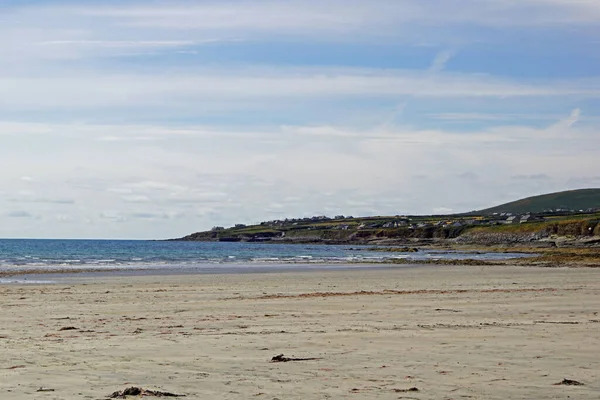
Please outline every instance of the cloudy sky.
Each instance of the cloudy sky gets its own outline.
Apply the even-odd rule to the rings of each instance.
[[[0,237],[81,238],[169,238],[222,225],[319,214],[374,215],[463,212],[530,195],[573,188],[600,187],[600,3],[596,0],[299,0],[92,1],[0,0]]]

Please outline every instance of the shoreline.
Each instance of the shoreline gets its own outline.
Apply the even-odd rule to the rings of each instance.
[[[21,271],[17,273],[4,274],[0,273],[0,285],[11,285],[10,279],[27,284],[26,280],[53,284],[82,281],[93,282],[97,280],[147,277],[190,276],[201,275],[227,275],[303,273],[337,271],[368,270],[379,270],[384,269],[432,267],[441,264],[427,264],[411,263],[403,264],[381,263],[287,263],[289,264],[253,265],[241,264],[237,266],[214,266],[179,268],[122,269],[72,270],[49,270]]]
[[[0,283],[8,278],[22,276],[46,276],[50,275],[65,276],[88,274],[105,275],[147,275],[225,273],[246,273],[268,271],[346,269],[361,268],[386,268],[394,266],[441,265],[501,265],[514,260],[532,256],[523,252],[506,252],[471,249],[464,251],[457,249],[432,249],[423,247],[406,252],[401,249],[343,247],[331,253],[316,251],[299,247],[297,252],[286,248],[278,254],[266,253],[265,259],[257,256],[266,249],[258,248],[249,254],[247,249],[241,250],[235,249],[229,250],[225,249],[213,259],[193,261],[193,257],[179,260],[175,257],[171,260],[151,262],[142,260],[145,255],[140,255],[139,261],[115,260],[119,258],[111,254],[104,254],[89,258],[89,263],[80,263],[85,256],[75,255],[60,262],[56,256],[57,261],[44,264],[38,261],[43,256],[16,256],[14,265],[2,260],[5,264],[0,265]],[[101,264],[96,258],[105,257],[107,264]],[[201,253],[197,254],[201,257],[208,257]],[[31,265],[26,262],[33,259]],[[133,260],[138,257],[128,256]],[[169,257],[169,253],[165,253],[165,257]]]
[[[271,263],[266,262],[202,263],[192,265],[130,266],[115,265],[102,268],[63,268],[57,267],[10,270],[0,270],[0,285],[29,280],[40,281],[61,281],[78,277],[86,277],[93,278],[114,276],[121,277],[184,275],[277,273],[337,270],[369,270],[399,268],[414,268],[428,266],[509,266],[555,268],[600,268],[600,253],[593,249],[574,248],[541,250],[537,248],[510,247],[485,249],[470,247],[459,250],[450,249],[449,251],[459,251],[465,254],[519,254],[519,257],[492,259],[459,258],[455,259],[429,259],[389,258],[371,261],[322,261],[312,262],[303,260]],[[382,254],[391,250],[383,248],[379,250]]]
[[[562,247],[541,248],[536,245],[475,246],[471,245],[421,246],[416,245],[399,247],[384,246],[365,247],[336,246],[327,250],[327,245],[312,246],[290,245],[274,248],[269,244],[218,246],[185,244],[151,246],[123,241],[114,241],[100,244],[92,242],[82,247],[70,241],[60,241],[63,251],[58,254],[54,245],[34,241],[29,248],[21,248],[13,243],[8,244],[8,251],[0,260],[0,284],[22,279],[14,277],[40,277],[90,274],[103,275],[134,275],[199,273],[242,273],[281,270],[360,268],[431,265],[481,265],[494,266],[509,265],[559,267],[600,267],[600,247]]]

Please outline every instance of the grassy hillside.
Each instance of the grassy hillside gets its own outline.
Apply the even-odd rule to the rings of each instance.
[[[575,211],[593,209],[600,209],[600,189],[581,189],[547,194],[530,197],[479,211],[472,213],[478,215],[490,215],[494,213],[502,213],[504,212],[516,214],[531,213],[541,213],[549,211],[564,210],[571,210]]]
[[[465,242],[491,244],[535,241],[556,236],[576,238],[587,238],[600,235],[600,189],[584,189],[543,195],[520,200],[469,214],[416,216],[377,216],[365,217],[337,216],[333,218],[324,216],[268,221],[255,225],[238,224],[228,228],[215,226],[211,231],[197,232],[176,240],[201,241],[223,241],[227,242],[246,241],[253,242],[355,244],[382,243],[398,243],[414,241],[437,241],[447,239],[461,239]],[[524,220],[519,216],[508,217],[499,213],[523,214],[536,213],[541,214]]]
[[[527,242],[553,236],[577,238],[600,236],[600,213],[592,214],[548,217],[543,221],[512,224],[502,224],[492,221],[481,220],[481,224],[467,224],[465,219],[451,220],[445,225],[436,224],[435,219],[391,227],[381,226],[397,218],[393,217],[357,218],[342,220],[332,220],[325,222],[284,223],[278,222],[239,227],[223,228],[217,230],[195,233],[180,239],[194,241],[269,241],[283,243],[321,243],[340,244],[351,243],[364,244],[384,241],[403,242],[414,240],[441,240],[461,237],[463,242],[491,244],[519,242]]]

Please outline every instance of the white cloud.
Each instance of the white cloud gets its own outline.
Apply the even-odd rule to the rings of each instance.
[[[459,0],[432,1],[428,0],[374,0],[367,2],[356,0],[293,0],[283,2],[271,1],[241,3],[229,1],[211,1],[193,5],[181,2],[171,2],[167,5],[126,5],[114,7],[81,7],[64,10],[80,16],[113,19],[126,26],[179,29],[254,31],[260,32],[277,30],[290,33],[329,32],[342,32],[365,30],[379,32],[398,23],[436,23],[440,24],[467,23],[486,25],[509,24],[513,25],[532,24],[586,23],[599,24],[596,18],[600,13],[600,8],[595,1],[577,0],[503,0],[499,1]]]
[[[570,96],[581,98],[596,98],[600,96],[600,83],[599,79],[550,81],[530,83],[487,76],[451,73],[440,73],[434,76],[413,71],[364,69],[278,69],[204,71],[199,73],[114,75],[106,73],[45,76],[24,76],[0,77],[0,105],[6,110],[58,109],[89,110],[100,107],[115,109],[126,106],[135,108],[153,107],[165,110],[224,101],[229,109],[234,109],[242,104],[250,105],[258,100],[267,104],[277,103],[284,99],[308,100],[334,98],[334,99],[376,97],[392,99],[401,96],[411,96],[419,98],[466,98],[473,97],[492,98]],[[105,135],[104,140],[116,140],[112,135]],[[144,140],[146,135],[140,135],[139,140]]]
[[[159,139],[158,137],[140,136],[127,137],[117,136],[101,136],[96,139],[97,140],[101,142],[109,142],[138,141],[153,141]]]
[[[7,198],[7,202],[18,203],[41,203],[63,205],[71,205],[75,203],[73,199],[63,198],[51,198],[28,196],[21,196],[17,197]]]
[[[131,203],[147,203],[151,202],[150,198],[148,196],[142,195],[129,195],[127,196],[122,196],[123,201]]]
[[[531,180],[534,181],[547,180],[551,179],[547,174],[543,173],[536,173],[538,174],[520,175],[516,175],[510,178],[517,180],[523,180],[527,181]]]
[[[434,73],[438,73],[445,69],[446,64],[455,56],[454,52],[449,50],[445,50],[437,54],[429,70],[430,72]]]
[[[138,212],[137,212],[135,212],[128,215],[132,218],[137,219],[168,219],[169,217],[167,214],[163,213]]]
[[[146,41],[140,40],[134,41],[112,40],[113,41],[91,40],[56,40],[52,41],[44,41],[37,44],[43,46],[84,46],[112,48],[126,48],[139,47],[143,48],[150,47],[183,47],[197,45],[199,42],[189,41]]]
[[[440,120],[446,122],[468,122],[491,121],[495,121],[518,120],[522,121],[527,120],[556,120],[558,116],[545,114],[519,113],[441,113],[437,113],[435,114],[428,114],[427,116],[433,119]]]
[[[567,119],[561,122],[564,124],[568,127],[570,127],[581,119],[581,110],[578,108],[572,111],[568,119]]]
[[[322,42],[341,41],[382,42],[448,45],[485,40],[485,27],[530,29],[554,27],[579,28],[600,27],[600,8],[597,1],[573,0],[372,0],[303,0],[246,2],[209,0],[201,2],[175,1],[165,2],[126,2],[107,4],[102,3],[33,5],[6,7],[2,10],[5,16],[0,31],[0,49],[5,60],[38,58],[52,60],[113,56],[153,54],[174,51],[191,51],[194,46],[240,40],[283,40],[290,37]],[[474,35],[468,30],[477,28],[478,34]]]
[[[284,217],[315,214],[428,213],[435,209],[469,210],[536,191],[594,182],[594,176],[577,182],[580,171],[593,171],[597,163],[598,117],[588,116],[600,96],[600,77],[565,63],[560,77],[545,72],[541,57],[535,60],[540,69],[539,78],[515,77],[520,68],[494,68],[499,74],[449,72],[446,65],[479,69],[472,59],[485,46],[485,57],[495,56],[495,43],[511,49],[517,39],[528,34],[583,42],[595,40],[600,26],[599,2],[579,0],[349,0],[229,1],[208,0],[200,2],[52,2],[4,7],[0,35],[0,177],[2,181],[0,231],[4,236],[121,237],[173,237],[216,225],[259,222],[275,212]],[[380,49],[390,49],[389,65],[411,65],[410,69],[377,67],[377,57],[369,58]],[[335,46],[340,52],[324,59],[303,56],[313,44],[316,54]],[[557,39],[542,50],[555,51],[564,43]],[[432,64],[429,69],[423,51],[431,53]],[[575,63],[584,59],[574,48]],[[392,46],[398,46],[399,57],[392,56]],[[22,201],[28,210],[14,210]],[[350,53],[355,67],[347,66]]]

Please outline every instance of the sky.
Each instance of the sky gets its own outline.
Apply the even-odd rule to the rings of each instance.
[[[118,238],[157,239],[179,237],[211,227],[315,215],[392,215],[466,212],[537,194],[600,185],[600,0],[288,0],[104,1],[0,0],[0,238]]]

